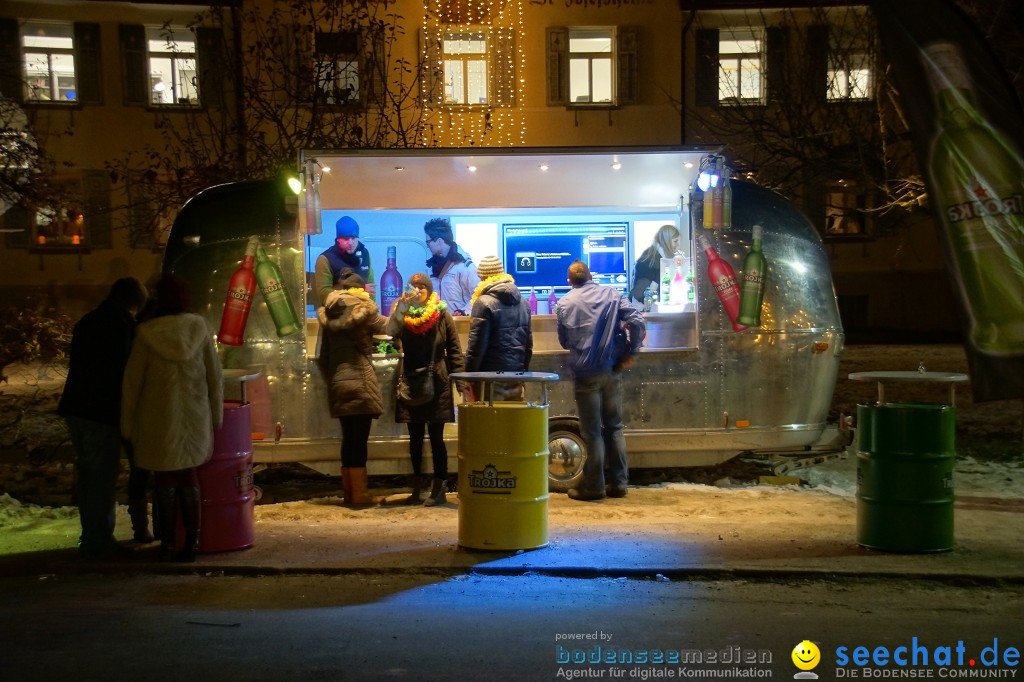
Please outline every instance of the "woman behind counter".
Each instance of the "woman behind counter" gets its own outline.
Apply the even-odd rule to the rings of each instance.
[[[643,304],[645,291],[653,283],[659,282],[660,276],[661,258],[670,258],[678,251],[679,241],[679,230],[671,224],[665,224],[658,229],[651,244],[639,257],[635,266],[633,279],[634,283],[630,293],[633,300]]]
[[[373,420],[383,413],[382,393],[371,361],[374,346],[373,336],[384,332],[388,319],[381,315],[377,305],[365,290],[365,281],[348,267],[338,273],[333,290],[326,297],[324,306],[319,309],[318,317],[324,332],[318,363],[328,385],[328,399],[331,416],[339,419],[342,433],[341,452],[343,501],[351,506],[369,506],[379,502],[368,494],[367,462],[369,437]]]
[[[433,289],[430,278],[425,273],[415,273],[408,281],[409,288],[395,304],[388,325],[388,333],[400,342],[403,353],[402,372],[407,375],[417,369],[425,368],[433,361],[435,393],[432,400],[420,405],[410,405],[400,400],[396,401],[395,422],[407,424],[409,435],[409,452],[413,470],[412,493],[405,501],[409,504],[419,504],[425,481],[422,472],[422,455],[425,431],[429,436],[432,457],[433,479],[429,496],[423,503],[425,507],[444,504],[446,500],[447,450],[443,440],[444,424],[454,422],[454,405],[449,374],[463,370],[464,358],[453,317]],[[457,387],[460,392],[469,386],[460,380]]]

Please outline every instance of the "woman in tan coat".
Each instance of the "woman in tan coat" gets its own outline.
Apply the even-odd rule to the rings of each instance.
[[[374,504],[375,500],[368,495],[367,468],[368,442],[373,420],[383,414],[383,402],[380,386],[371,362],[374,335],[384,333],[388,319],[379,314],[378,306],[365,290],[365,280],[346,267],[338,273],[334,290],[327,295],[324,306],[319,309],[318,316],[323,332],[323,339],[318,363],[328,385],[328,399],[331,416],[339,419],[342,431],[341,454],[343,495],[346,504],[362,506]]]

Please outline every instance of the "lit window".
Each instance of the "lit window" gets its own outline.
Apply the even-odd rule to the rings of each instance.
[[[76,85],[73,28],[71,24],[40,22],[26,22],[23,29],[22,42],[23,62],[25,70],[26,101],[76,102],[78,98]]]
[[[486,104],[488,100],[488,69],[487,36],[483,31],[456,31],[445,33],[442,46],[444,66],[444,100],[446,104]]]
[[[830,184],[826,194],[825,221],[825,232],[826,236],[840,237],[845,236],[861,236],[866,234],[865,225],[865,198],[863,193],[856,187],[844,182]]]
[[[830,32],[830,44],[828,66],[827,96],[829,100],[848,100],[869,99],[872,88],[872,57],[865,45],[865,40],[834,30]]]
[[[738,29],[722,28],[719,33],[719,65],[718,96],[720,101],[727,102],[760,104],[764,100],[762,65],[763,38],[760,31],[755,29]]]
[[[356,102],[360,99],[360,75],[358,48],[358,35],[355,31],[343,32],[317,33],[315,39],[317,59],[316,67],[317,91],[321,102],[327,104],[342,104]]]
[[[49,206],[36,206],[32,223],[34,242],[39,247],[71,247],[84,246],[86,242],[86,219],[82,209],[82,200],[79,195],[80,189],[78,181],[57,181],[56,186],[58,195]]]
[[[612,101],[613,93],[613,35],[611,29],[569,29],[569,87],[570,103],[608,103]]]
[[[148,27],[146,31],[148,68],[150,93],[150,102],[155,105],[182,105],[197,106],[199,102],[195,35],[189,30],[182,27],[164,27],[155,28]]]

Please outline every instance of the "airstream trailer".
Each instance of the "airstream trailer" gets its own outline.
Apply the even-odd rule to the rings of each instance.
[[[597,282],[630,292],[635,262],[659,227],[669,223],[680,231],[679,251],[664,263],[668,280],[644,303],[648,334],[638,362],[625,374],[624,414],[631,467],[709,466],[744,453],[803,456],[840,452],[850,436],[827,418],[844,338],[825,250],[812,224],[782,196],[748,182],[731,180],[731,220],[728,226],[704,228],[697,173],[711,168],[714,149],[660,148],[355,150],[303,152],[299,193],[274,180],[241,182],[206,189],[184,205],[171,231],[163,268],[188,278],[213,330],[221,328],[230,282],[253,236],[278,268],[298,323],[281,330],[260,292],[254,293],[240,345],[219,344],[225,368],[259,370],[259,378],[244,384],[253,409],[255,462],[300,462],[325,473],[339,473],[339,423],[328,415],[325,383],[317,369],[317,295],[311,283],[316,256],[334,244],[336,222],[344,215],[356,221],[378,281],[392,253],[403,279],[426,268],[425,221],[442,216],[451,222],[455,243],[475,262],[489,255],[499,255],[525,296],[537,295],[540,309],[533,317],[534,352],[530,370],[558,374],[562,379],[548,387],[551,489],[566,490],[579,477],[587,452],[579,433],[566,354],[558,345],[554,315],[545,303],[568,290],[564,268],[577,257],[588,262]],[[733,284],[720,280],[723,265],[741,283],[756,224],[766,264],[758,324],[739,325],[728,302]],[[369,467],[376,475],[409,472],[405,426],[394,422],[389,411],[373,423]],[[374,362],[390,411],[398,357],[383,344]],[[448,425],[449,457],[456,458],[457,426]],[[465,345],[470,318],[455,318]]]

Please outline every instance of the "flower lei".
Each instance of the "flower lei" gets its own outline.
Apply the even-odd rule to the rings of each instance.
[[[447,307],[447,303],[439,299],[438,294],[434,291],[423,306],[410,306],[403,316],[403,321],[407,329],[416,334],[422,334],[430,330],[440,318],[441,314]]]
[[[471,308],[473,304],[487,286],[500,282],[506,281],[514,283],[512,276],[506,273],[500,273],[502,274],[493,275],[486,278],[479,283],[475,289],[470,301]]]
[[[370,298],[369,293],[365,291],[365,289],[358,287],[352,287],[345,290],[345,292],[352,295],[361,296],[366,298]]]

